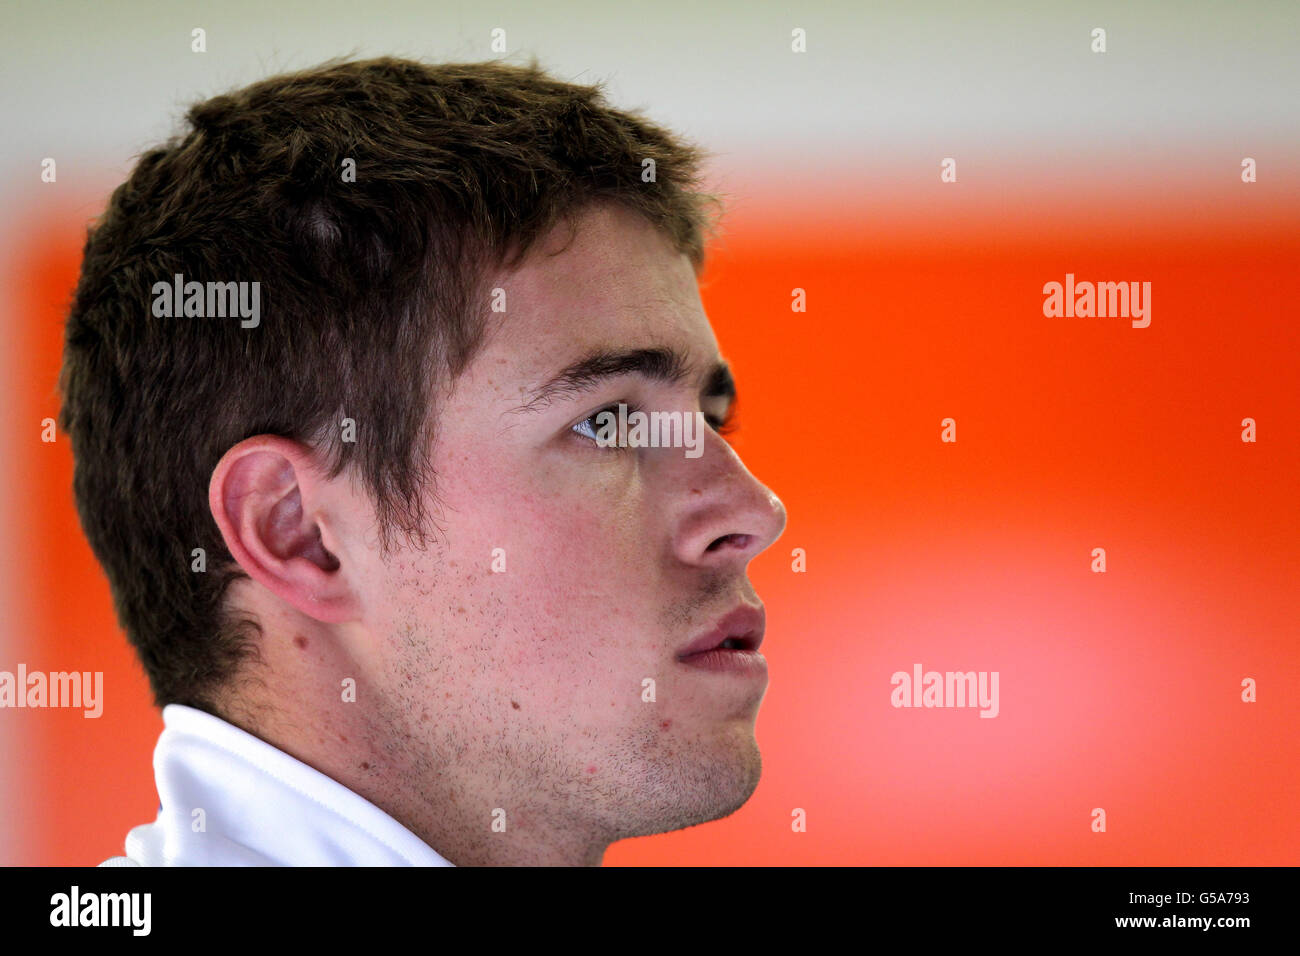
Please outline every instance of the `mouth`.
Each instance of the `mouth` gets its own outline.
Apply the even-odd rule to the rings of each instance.
[[[765,613],[761,605],[757,608],[747,605],[741,605],[720,618],[712,627],[677,652],[677,660],[681,663],[707,670],[745,673],[754,676],[766,676],[766,660],[759,652],[765,629]]]

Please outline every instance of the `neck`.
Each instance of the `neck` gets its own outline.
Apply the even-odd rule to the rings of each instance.
[[[221,717],[349,788],[401,823],[443,857],[456,865],[599,866],[612,839],[575,824],[571,815],[546,798],[535,779],[513,767],[492,767],[490,741],[438,734],[435,729],[444,724],[430,707],[417,715],[388,701],[375,702],[378,691],[328,628],[301,619],[275,631],[264,624],[260,660],[231,684],[238,690],[217,705]],[[464,760],[468,752],[480,759]]]

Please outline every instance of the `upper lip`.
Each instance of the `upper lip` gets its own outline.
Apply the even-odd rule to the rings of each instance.
[[[757,650],[762,642],[765,629],[765,612],[762,606],[741,605],[719,618],[713,626],[678,651],[677,658],[681,660],[694,655],[715,649],[730,638],[736,641],[743,650]]]

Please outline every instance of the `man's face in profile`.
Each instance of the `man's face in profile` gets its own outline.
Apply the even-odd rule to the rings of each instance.
[[[492,315],[484,348],[438,403],[438,439],[430,455],[436,486],[428,510],[437,529],[427,550],[405,549],[367,571],[372,577],[364,611],[370,633],[381,636],[367,681],[379,687],[376,726],[388,729],[393,762],[414,779],[440,781],[489,826],[494,809],[503,809],[510,830],[568,828],[617,838],[674,829],[723,816],[744,804],[761,776],[754,722],[767,685],[767,668],[742,649],[682,662],[683,651],[735,635],[750,648],[761,633],[761,604],[745,576],[748,562],[778,537],[786,519],[781,502],[749,474],[723,438],[708,426],[698,458],[682,447],[600,447],[591,437],[597,412],[625,402],[631,410],[701,412],[715,425],[729,414],[729,384],[689,260],[640,215],[606,204],[583,214],[575,235],[562,225],[516,270],[492,283],[506,290],[506,313]],[[603,365],[578,381],[553,381],[561,372],[598,353],[608,353]],[[636,358],[641,350],[671,351],[684,360],[681,370]]]

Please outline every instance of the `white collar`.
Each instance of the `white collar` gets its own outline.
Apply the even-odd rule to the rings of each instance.
[[[184,705],[172,704],[163,707],[164,728],[153,754],[156,782],[161,805],[155,822],[133,828],[126,838],[126,858],[114,857],[107,865],[183,866],[264,865],[329,866],[453,865],[395,819],[347,787],[260,739],[215,716]]]

